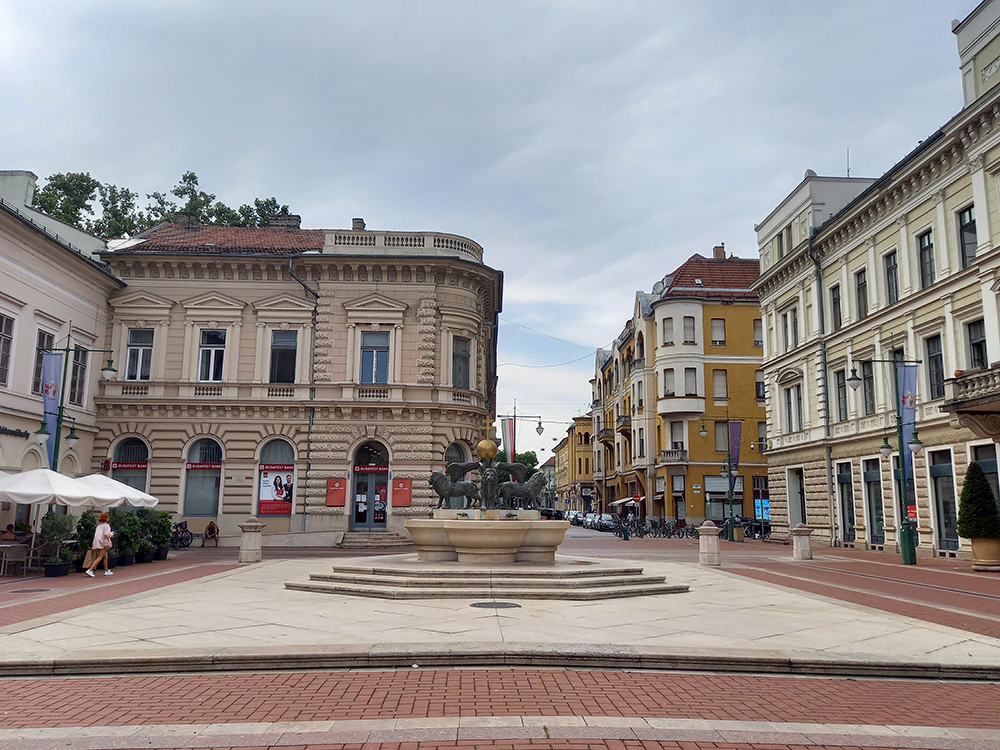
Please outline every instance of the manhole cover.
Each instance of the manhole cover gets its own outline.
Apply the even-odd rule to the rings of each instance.
[[[36,589],[27,589],[13,590],[9,593],[35,593],[46,592],[50,589],[42,588]]]
[[[478,602],[470,604],[472,607],[483,608],[519,608],[521,605],[511,602],[489,601],[491,602]]]

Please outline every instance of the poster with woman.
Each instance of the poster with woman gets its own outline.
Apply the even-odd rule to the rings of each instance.
[[[291,514],[294,464],[259,464],[259,501],[258,516],[287,516]]]

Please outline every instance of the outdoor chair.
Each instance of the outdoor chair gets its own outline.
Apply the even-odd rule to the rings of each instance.
[[[13,566],[15,572],[19,563],[22,570],[22,576],[26,575],[27,569],[27,560],[29,549],[27,545],[20,544],[16,544],[4,548],[2,558],[0,558],[0,576],[4,576],[8,575],[8,569]]]

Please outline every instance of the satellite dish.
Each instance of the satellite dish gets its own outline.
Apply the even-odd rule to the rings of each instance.
[[[664,286],[662,281],[658,281],[653,285],[652,290],[652,294],[659,294],[663,291]]]

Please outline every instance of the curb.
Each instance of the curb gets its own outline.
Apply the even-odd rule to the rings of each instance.
[[[682,653],[632,646],[568,648],[546,643],[528,643],[501,645],[456,644],[452,647],[417,643],[413,644],[375,644],[272,648],[262,651],[252,648],[198,649],[160,654],[146,652],[139,656],[82,651],[53,658],[0,660],[0,677],[38,677],[170,673],[242,672],[373,669],[481,667],[538,667],[558,669],[602,669],[774,674],[805,676],[844,676],[901,679],[939,679],[1000,682],[1000,664],[970,665],[935,662],[880,660],[865,656],[818,656],[813,652],[690,650]]]

